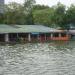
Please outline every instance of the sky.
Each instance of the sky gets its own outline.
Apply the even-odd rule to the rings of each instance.
[[[62,2],[60,3],[67,5],[65,6],[70,6],[71,4],[75,4],[75,0],[36,0],[37,5],[38,4],[42,4],[50,6],[56,5],[58,2]],[[14,2],[23,3],[25,1],[23,0],[5,0],[5,3],[8,3],[14,1]]]

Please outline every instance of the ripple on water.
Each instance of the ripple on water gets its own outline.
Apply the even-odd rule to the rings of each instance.
[[[64,44],[60,45],[60,46],[53,42],[54,43],[42,43],[44,44],[40,43],[32,44],[31,43],[23,44],[10,45],[0,46],[0,75],[75,75],[75,48],[73,44],[74,44],[74,41],[71,47],[71,45],[72,41],[70,44]]]

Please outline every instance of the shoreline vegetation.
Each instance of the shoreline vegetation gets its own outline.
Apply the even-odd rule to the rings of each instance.
[[[23,4],[21,4],[14,2],[8,4],[4,4],[3,11],[4,9],[4,13],[0,14],[0,24],[16,25],[37,25],[35,24],[39,25],[43,25],[55,28],[57,28],[69,30],[70,28],[70,27],[74,26],[75,22],[75,16],[74,18],[75,14],[75,5],[71,4],[71,6],[69,7],[67,7],[63,4],[59,2],[55,5],[50,7],[49,6],[36,4],[35,0],[25,0]]]

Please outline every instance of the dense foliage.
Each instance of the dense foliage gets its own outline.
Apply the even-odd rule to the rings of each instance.
[[[32,24],[36,24],[40,25],[38,24],[46,25],[52,27],[59,27],[69,29],[70,25],[73,24],[74,26],[75,22],[75,6],[73,5],[72,5],[69,7],[68,8],[64,5],[60,3],[59,3],[56,5],[51,7],[43,5],[35,4],[35,0],[25,0],[24,4],[23,5],[13,2],[4,6],[5,11],[4,12],[3,14],[0,14],[0,23],[3,24],[21,24],[19,25],[25,24],[29,25]]]

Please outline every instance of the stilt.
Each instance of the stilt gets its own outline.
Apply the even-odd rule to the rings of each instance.
[[[53,38],[53,33],[51,33],[51,38]]]
[[[31,34],[29,32],[28,36],[28,40],[30,43],[31,39]]]
[[[67,38],[69,35],[67,32],[66,34]]]
[[[17,32],[17,34],[17,39],[19,36]]]
[[[59,37],[61,37],[61,33],[59,33]]]
[[[7,34],[9,33],[5,34],[5,42],[9,42],[9,34]]]
[[[38,33],[37,38],[39,41],[40,39],[39,34]]]
[[[45,35],[45,42],[46,40],[46,33]]]

